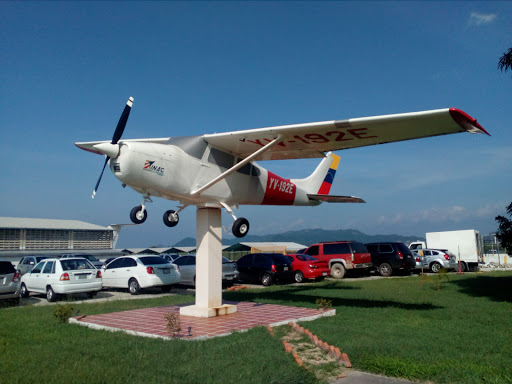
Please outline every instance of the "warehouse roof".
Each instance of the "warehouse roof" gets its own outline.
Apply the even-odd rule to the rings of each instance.
[[[24,218],[4,217],[0,217],[0,229],[4,228],[11,229],[39,229],[62,230],[112,230],[112,228],[96,225],[81,221],[75,220],[42,219],[34,218]]]

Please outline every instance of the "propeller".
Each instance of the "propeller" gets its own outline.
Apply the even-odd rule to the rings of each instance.
[[[121,138],[125,128],[132,106],[134,100],[133,97],[130,97],[127,102],[125,107],[122,113],[112,138],[111,144],[116,145]],[[106,156],[105,162],[98,180],[95,187],[93,191],[92,198],[94,199],[107,164],[110,158],[109,156]]]

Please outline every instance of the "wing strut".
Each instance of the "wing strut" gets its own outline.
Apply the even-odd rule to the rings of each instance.
[[[267,151],[276,144],[282,139],[282,135],[280,133],[276,138],[261,148],[227,170],[200,188],[190,194],[193,196],[200,194],[225,178],[239,169],[251,161],[259,155]]]

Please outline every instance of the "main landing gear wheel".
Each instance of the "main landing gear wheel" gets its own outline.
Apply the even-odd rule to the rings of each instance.
[[[248,233],[249,229],[249,223],[247,219],[243,218],[240,218],[236,219],[232,227],[232,231],[233,235],[239,238],[243,237]]]
[[[165,212],[163,216],[163,221],[165,225],[169,227],[173,227],[177,225],[179,221],[179,217],[175,210],[169,210]]]
[[[130,218],[132,222],[136,224],[140,224],[144,222],[147,218],[147,213],[146,209],[143,209],[142,205],[133,208],[130,213]]]

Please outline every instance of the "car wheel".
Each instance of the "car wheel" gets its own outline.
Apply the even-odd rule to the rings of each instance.
[[[141,289],[139,284],[137,280],[134,278],[133,278],[129,280],[128,287],[130,294],[135,295],[141,294],[140,293]]]
[[[26,283],[22,283],[21,287],[20,292],[21,297],[25,298],[29,296],[29,292],[25,284]]]
[[[270,274],[266,273],[264,273],[261,277],[261,283],[265,286],[270,286],[272,283],[272,276]]]
[[[331,275],[332,277],[337,279],[341,279],[345,276],[346,270],[343,264],[337,263],[336,263],[331,266]]]
[[[438,262],[433,262],[430,267],[431,271],[434,273],[439,273],[439,271],[440,271],[442,267],[441,266]]]
[[[393,269],[390,264],[386,263],[379,264],[378,271],[381,276],[388,277],[392,275]]]
[[[54,291],[51,286],[48,286],[46,290],[46,295],[48,303],[49,302],[55,302],[57,299],[57,295]]]
[[[294,275],[294,278],[295,282],[299,283],[303,283],[305,279],[303,273],[300,271],[296,271]]]

